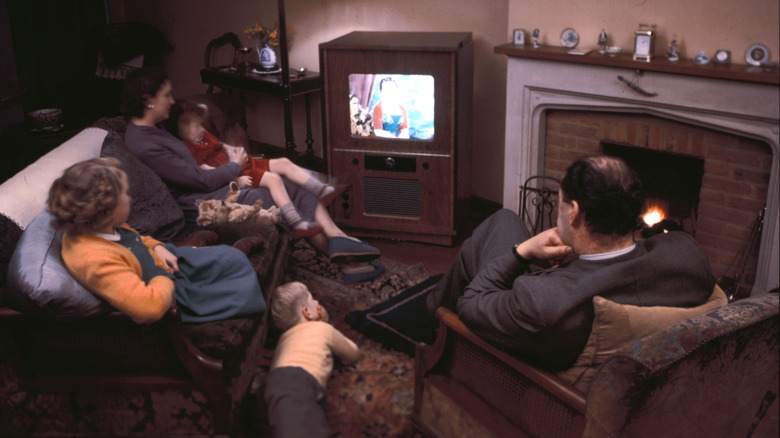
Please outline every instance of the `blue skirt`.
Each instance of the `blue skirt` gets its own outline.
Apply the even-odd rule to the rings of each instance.
[[[266,305],[256,273],[245,254],[231,246],[221,245],[198,248],[190,247],[177,247],[169,244],[165,246],[178,258],[179,272],[174,275],[175,297],[183,321],[189,323],[200,323],[250,315],[265,311]]]

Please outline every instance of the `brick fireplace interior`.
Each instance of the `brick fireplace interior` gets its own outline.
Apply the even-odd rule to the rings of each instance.
[[[678,179],[669,186],[693,184],[693,188],[679,189],[687,200],[665,199],[673,205],[688,203],[688,207],[676,207],[671,214],[700,242],[711,264],[715,276],[724,284],[737,277],[739,285],[735,292],[739,295],[748,295],[755,280],[758,255],[758,244],[754,228],[766,204],[772,161],[772,149],[767,143],[720,131],[645,114],[566,110],[548,110],[545,116],[544,174],[560,179],[565,168],[575,159],[585,154],[608,153],[613,154],[624,145],[628,151],[637,148],[655,152],[639,159],[646,163],[667,161],[667,165],[659,165],[660,176],[671,176]],[[697,162],[703,171],[697,176]],[[690,208],[690,213],[679,212]],[[669,194],[657,194],[663,198]]]
[[[637,173],[642,182],[646,198],[645,212],[655,211],[657,218],[645,218],[646,225],[654,225],[650,220],[667,222],[665,230],[684,230],[695,236],[696,222],[698,215],[699,196],[704,168],[704,159],[683,155],[672,152],[660,151],[642,146],[623,145],[607,142],[601,142],[601,150],[607,155],[619,157],[626,161]]]

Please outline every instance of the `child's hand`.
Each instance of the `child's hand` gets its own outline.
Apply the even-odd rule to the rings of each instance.
[[[241,187],[251,187],[253,183],[253,181],[252,177],[248,176],[241,176],[236,179],[237,184]]]
[[[200,168],[206,170],[210,170],[216,168],[205,163],[201,165],[200,164]]]
[[[162,260],[166,271],[171,274],[175,273],[179,271],[177,257],[166,248],[162,245],[156,245],[153,250]]]
[[[230,147],[226,147],[225,151],[228,157],[229,161],[237,163],[243,167],[248,161],[248,156],[243,148]]]
[[[329,322],[329,315],[327,311],[323,306],[319,305],[317,309],[320,321],[327,322]]]

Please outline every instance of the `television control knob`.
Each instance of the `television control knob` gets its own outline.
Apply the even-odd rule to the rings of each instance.
[[[387,157],[385,160],[386,167],[389,169],[393,169],[395,166],[395,160],[391,157]]]
[[[352,162],[354,165],[358,165],[359,163],[359,159],[355,158],[353,158]]]
[[[428,162],[424,162],[422,165],[423,169],[429,169],[430,166]]]

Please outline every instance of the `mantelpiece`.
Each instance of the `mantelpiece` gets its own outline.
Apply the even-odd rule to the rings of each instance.
[[[650,62],[633,61],[630,52],[624,52],[614,55],[601,54],[594,50],[586,55],[572,55],[567,53],[570,49],[562,47],[545,46],[535,49],[531,46],[518,46],[508,43],[495,47],[495,53],[524,58],[566,62],[570,63],[647,71],[741,81],[776,85],[780,84],[780,70],[776,67],[769,69],[738,63],[720,64],[712,62],[704,66],[695,65],[692,59],[682,59],[672,62],[663,57],[656,57]]]
[[[564,48],[550,47],[534,48],[505,44],[495,48],[496,53],[507,55],[507,86],[504,189],[503,205],[508,208],[518,211],[520,187],[529,176],[544,174],[546,138],[545,129],[547,113],[553,110],[565,110],[649,115],[765,142],[772,151],[764,225],[761,237],[754,291],[759,293],[777,286],[780,275],[780,218],[778,214],[780,195],[778,170],[780,166],[780,77],[777,69],[766,71],[742,64],[697,66],[687,59],[676,63],[660,58],[648,63],[633,61],[628,53],[612,57],[595,52],[582,56],[567,54]],[[644,95],[626,86],[626,82],[632,82],[653,95]]]

